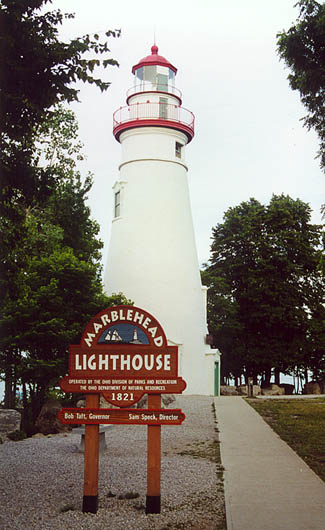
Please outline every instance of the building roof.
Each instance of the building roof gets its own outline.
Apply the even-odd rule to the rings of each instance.
[[[134,74],[136,70],[143,66],[150,65],[158,65],[170,68],[172,70],[176,73],[177,73],[177,68],[172,65],[166,58],[158,54],[158,48],[155,43],[151,48],[151,55],[149,55],[140,60],[137,64],[132,67],[132,73]]]

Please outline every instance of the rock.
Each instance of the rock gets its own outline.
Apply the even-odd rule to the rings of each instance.
[[[175,397],[174,395],[164,394],[162,394],[162,400],[163,408],[167,408],[170,404],[174,402],[176,398]]]
[[[320,394],[322,393],[321,388],[321,384],[318,382],[315,381],[307,383],[304,385],[303,394]]]
[[[99,453],[106,451],[108,447],[107,446],[105,434],[106,436],[106,434],[105,430],[101,430],[101,426],[100,425],[99,434]],[[81,436],[80,445],[78,451],[78,452],[83,453],[84,453],[85,447],[85,433],[83,432],[82,431]],[[109,425],[109,426],[106,425],[105,427],[110,427],[110,428],[114,427],[113,425]]]
[[[267,387],[262,387],[261,390],[262,395],[269,396],[275,395],[274,396],[279,395],[277,396],[283,395],[285,394],[285,390],[284,388],[280,388],[278,385],[274,384],[271,384]]]
[[[238,387],[236,387],[239,394],[242,395],[248,395],[248,385],[242,385]],[[259,385],[253,385],[253,396],[256,396],[261,394],[261,389]]]
[[[21,414],[17,411],[13,409],[0,409],[0,434],[6,435],[8,433],[15,431],[19,431],[21,422]]]
[[[175,395],[163,394],[161,396],[161,407],[163,408],[167,408],[171,403],[175,401]],[[138,408],[147,408],[147,395],[144,395],[136,404],[137,409]]]
[[[99,408],[116,408],[115,406],[111,404],[101,395],[100,396]],[[83,398],[78,401],[76,405],[77,408],[84,408],[85,406],[85,402],[86,402],[85,398]]]
[[[101,395],[100,396],[100,400],[99,407],[102,408],[116,408],[115,406],[110,403]]]
[[[58,433],[67,432],[71,430],[71,425],[63,424],[58,420],[57,415],[59,411],[62,407],[60,402],[56,400],[48,400],[43,406],[35,424],[35,425],[39,432],[45,435]]]
[[[284,389],[285,393],[285,395],[292,395],[294,393],[295,387],[293,384],[281,383],[279,386],[279,387]]]
[[[220,388],[220,395],[223,396],[238,396],[239,394],[239,393],[236,388],[237,387],[231,386],[221,385]]]

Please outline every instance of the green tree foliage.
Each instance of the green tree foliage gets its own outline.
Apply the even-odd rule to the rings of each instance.
[[[85,35],[67,42],[60,41],[58,37],[58,29],[65,19],[74,18],[73,14],[64,14],[59,10],[44,12],[44,9],[52,0],[2,0],[0,4],[0,84],[0,117],[1,121],[0,146],[0,165],[1,189],[0,214],[8,219],[8,223],[15,223],[19,230],[19,222],[23,220],[18,205],[30,206],[47,198],[56,184],[58,177],[54,167],[50,166],[41,167],[34,163],[35,149],[35,137],[42,132],[37,130],[43,124],[57,115],[52,108],[59,103],[78,100],[78,90],[74,84],[78,81],[94,84],[101,90],[106,90],[110,83],[95,76],[95,69],[99,66],[118,65],[117,61],[109,57],[109,50],[107,42],[102,42],[98,35]],[[106,37],[119,37],[120,31],[107,30]]]
[[[78,136],[78,125],[74,113],[59,104],[50,117],[39,126],[36,138],[35,161],[38,165],[42,164],[51,169],[57,177],[57,183],[46,203],[52,214],[52,220],[63,229],[63,244],[72,248],[79,259],[86,260],[99,260],[101,256],[100,251],[103,245],[97,238],[100,228],[97,222],[91,219],[90,210],[86,203],[87,195],[92,186],[93,176],[89,172],[82,185],[81,173],[77,170],[78,165],[84,158],[82,150],[83,146],[80,142]]]
[[[324,299],[324,278],[319,267],[321,255],[321,226],[310,224],[310,207],[306,203],[282,195],[273,197],[267,207],[253,199],[228,210],[224,216],[224,222],[213,228],[210,265],[202,272],[203,282],[209,287],[208,310],[210,330],[213,334],[215,343],[223,353],[223,375],[236,377],[240,374],[251,376],[270,374],[271,368],[285,373],[297,366],[313,368],[319,367],[325,353],[324,329],[325,325],[323,305]]]
[[[48,121],[43,123],[37,141],[37,148],[34,153],[35,163],[47,165],[60,175],[58,184],[46,201],[23,209],[21,228],[24,237],[17,238],[8,259],[19,265],[12,269],[11,284],[2,302],[0,345],[0,369],[6,376],[8,397],[16,380],[21,381],[25,390],[25,430],[32,432],[33,426],[42,405],[46,391],[57,382],[59,377],[67,373],[68,349],[69,343],[78,343],[83,329],[92,316],[105,307],[128,302],[121,294],[109,298],[102,292],[100,259],[102,244],[97,238],[99,230],[98,223],[91,219],[89,208],[86,203],[88,192],[93,184],[90,173],[83,183],[79,172],[76,168],[78,162],[83,156],[77,134],[78,129],[73,113],[59,106]]]
[[[1,48],[1,101],[3,130],[10,139],[19,140],[44,121],[44,113],[54,105],[64,101],[69,103],[78,99],[78,91],[72,84],[78,80],[96,85],[102,90],[106,90],[110,84],[94,76],[94,69],[98,66],[118,65],[115,60],[107,57],[109,50],[107,42],[101,42],[98,35],[86,35],[72,40],[68,43],[61,42],[58,37],[58,29],[65,19],[74,18],[74,14],[63,14],[60,10],[41,12],[45,5],[51,3],[51,0],[2,0],[0,8],[1,26],[0,44]],[[108,30],[105,36],[112,37],[119,36],[120,32]],[[103,60],[97,58],[98,54],[106,56]]]
[[[75,16],[70,14],[62,14],[60,10],[45,11],[51,0],[2,0],[0,4],[0,102],[1,122],[0,145],[0,227],[2,240],[0,286],[1,310],[1,362],[6,374],[7,389],[13,390],[18,374],[28,374],[27,365],[31,366],[34,361],[40,371],[42,382],[37,384],[41,393],[51,377],[57,372],[63,345],[77,331],[69,325],[72,318],[78,318],[78,325],[84,325],[86,305],[90,314],[93,309],[109,303],[101,294],[99,258],[101,245],[97,240],[98,226],[90,218],[85,200],[91,185],[91,176],[82,184],[76,166],[81,156],[74,117],[57,105],[78,100],[78,90],[75,83],[81,81],[95,85],[101,90],[106,90],[110,84],[96,76],[96,68],[119,64],[110,56],[107,42],[96,35],[85,35],[67,42],[59,41],[58,30],[65,20]],[[42,332],[46,336],[46,329],[54,339],[45,352]],[[49,311],[43,314],[43,329],[38,325],[47,297]],[[121,32],[108,30],[105,37],[118,37]],[[46,377],[46,363],[52,363],[51,369]],[[70,300],[76,304],[74,316]],[[65,330],[59,331],[63,319]],[[35,365],[30,373],[35,376]],[[76,311],[80,302],[79,317]],[[21,371],[24,362],[26,370]]]
[[[95,75],[96,66],[118,65],[117,61],[109,57],[109,49],[106,41],[102,42],[98,35],[85,35],[67,42],[61,42],[57,32],[66,19],[75,17],[71,14],[62,14],[61,10],[44,11],[52,0],[2,0],[0,4],[0,116],[1,120],[0,143],[0,223],[2,241],[1,250],[0,297],[2,301],[8,296],[15,297],[15,284],[13,278],[23,266],[16,251],[18,241],[22,242],[26,236],[25,214],[28,209],[42,207],[57,187],[62,176],[58,162],[58,151],[61,147],[61,155],[73,160],[71,153],[64,149],[64,130],[57,103],[78,100],[78,90],[74,84],[78,81],[94,84],[102,90],[109,88],[109,82],[103,81]],[[43,141],[42,156],[47,158],[47,164],[39,164],[39,138]],[[51,142],[54,142],[55,150],[51,144],[45,146],[46,128],[51,130]],[[105,37],[119,37],[120,30],[108,30]],[[66,116],[65,123],[71,137],[73,125]],[[61,124],[56,136],[53,131],[55,119]],[[64,173],[73,171],[74,160],[70,168],[65,164]],[[48,158],[50,153],[56,158],[56,163]],[[63,188],[74,184],[64,182]]]
[[[279,56],[283,59],[291,71],[288,77],[291,88],[299,91],[302,103],[306,108],[308,113],[304,120],[304,125],[309,129],[313,129],[317,132],[320,142],[319,156],[321,168],[325,171],[325,4],[312,0],[301,0],[296,4],[301,10],[296,24],[287,30],[277,34],[277,43]]]
[[[24,248],[20,250],[25,254],[25,265],[15,278],[19,294],[14,300],[8,299],[2,319],[2,344],[4,367],[13,370],[17,379],[28,389],[29,400],[25,404],[29,425],[25,423],[25,430],[29,433],[39,413],[47,390],[52,386],[58,384],[58,378],[67,373],[68,363],[68,346],[72,343],[79,343],[82,330],[93,315],[105,307],[121,303],[128,303],[122,295],[107,297],[102,290],[99,264],[90,253],[88,259],[79,258],[73,248],[64,244],[64,230],[53,222],[54,212],[50,205],[47,211],[37,214],[29,214],[26,219],[27,235]],[[8,360],[12,363],[9,367]]]

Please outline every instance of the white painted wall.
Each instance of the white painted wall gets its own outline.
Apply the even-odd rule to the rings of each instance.
[[[217,355],[204,343],[207,332],[205,300],[203,296],[191,213],[185,156],[186,135],[175,129],[160,127],[142,127],[124,131],[120,137],[122,152],[119,181],[114,185],[114,192],[121,189],[121,215],[113,220],[107,265],[105,273],[105,289],[108,294],[122,292],[138,306],[153,314],[162,325],[171,344],[179,345],[180,374],[187,382],[187,392],[193,394],[214,394],[214,363]],[[181,158],[177,157],[175,151],[176,141],[183,145]]]
[[[129,99],[129,105],[133,105],[137,103],[158,102],[159,102],[159,98],[162,97],[166,99],[168,104],[173,104],[179,106],[179,99],[173,95],[168,93],[162,93],[155,91],[151,91],[153,92],[147,92],[139,94],[133,94]]]
[[[176,170],[175,165],[181,165],[185,166],[182,171],[186,181],[186,191],[187,189],[187,178],[186,174],[187,168],[185,160],[185,148],[182,149],[182,158],[176,157],[175,150],[175,142],[177,141],[185,146],[187,139],[186,135],[174,129],[168,129],[161,127],[139,127],[122,133],[120,139],[122,146],[122,150],[121,163],[119,167],[121,180],[124,174],[122,170],[123,164],[141,160],[149,161],[155,159],[159,161],[163,160],[170,163],[169,167],[170,175],[174,175],[173,171]],[[166,166],[158,164],[156,167],[157,171],[166,175]]]

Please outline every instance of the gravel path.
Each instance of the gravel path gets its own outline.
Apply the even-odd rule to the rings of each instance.
[[[6,442],[0,446],[0,529],[21,530],[168,530],[222,530],[226,529],[225,518],[222,472],[217,461],[219,451],[212,397],[200,396],[178,396],[171,407],[183,409],[187,417],[181,426],[162,426],[162,452],[161,515],[145,515],[146,483],[146,426],[115,426],[106,433],[108,449],[100,455],[99,498],[99,508],[97,514],[83,514],[81,510],[83,490],[83,454],[79,453],[80,434],[56,435],[51,437],[33,438],[18,442]],[[120,498],[132,492],[138,495],[135,499]]]

